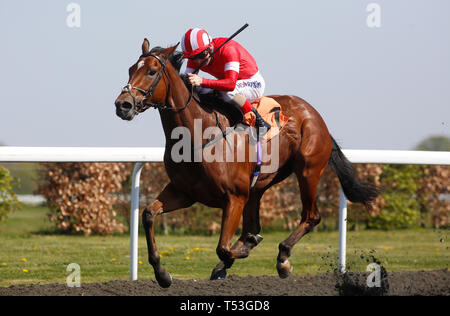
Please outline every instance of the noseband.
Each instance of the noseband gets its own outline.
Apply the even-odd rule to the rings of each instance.
[[[166,100],[164,105],[157,103],[147,103],[147,101],[152,95],[162,77],[163,74],[168,78],[165,68],[166,68],[166,63],[161,60],[161,58],[153,54],[145,54],[140,57],[152,57],[158,60],[161,65],[161,68],[156,78],[152,84],[149,89],[145,90],[141,88],[133,86],[129,83],[124,87],[122,89],[122,93],[126,92],[132,97],[135,109],[136,114],[141,113],[148,109],[148,108],[153,107],[157,109],[163,109],[167,108],[167,100],[169,93],[166,93]],[[132,89],[134,89],[140,92],[144,95],[144,98],[139,102],[136,101],[136,96],[133,94]],[[170,83],[168,83],[168,91],[170,91]]]

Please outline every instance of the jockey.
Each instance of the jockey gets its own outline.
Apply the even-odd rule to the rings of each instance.
[[[181,40],[181,44],[183,52],[183,57],[188,59],[186,70],[187,80],[191,85],[201,87],[201,93],[208,93],[214,90],[219,91],[222,98],[225,102],[237,105],[241,110],[244,115],[251,111],[255,114],[255,125],[260,128],[270,129],[270,125],[264,121],[256,110],[250,104],[263,96],[265,85],[264,79],[260,73],[255,60],[246,49],[236,42],[231,40],[212,56],[212,52],[227,40],[227,38],[216,38],[212,39],[206,31],[198,28],[194,28],[187,31]],[[206,60],[201,70],[214,76],[218,80],[203,78],[193,73],[193,72],[204,60]]]

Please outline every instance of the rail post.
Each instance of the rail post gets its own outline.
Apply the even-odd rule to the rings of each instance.
[[[135,164],[132,177],[131,203],[130,218],[130,280],[137,280],[138,276],[138,238],[139,216],[139,196],[140,176],[144,162],[139,162]]]
[[[346,272],[346,243],[347,221],[347,199],[341,187],[340,192],[339,216],[339,247],[338,270],[341,274]]]

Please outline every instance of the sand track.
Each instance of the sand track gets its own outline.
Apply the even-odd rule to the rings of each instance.
[[[156,282],[152,280],[126,281],[112,281],[105,283],[82,284],[81,288],[70,288],[62,284],[30,285],[32,286],[18,285],[7,287],[0,287],[0,296],[131,296],[279,296],[296,296],[311,295],[316,296],[359,295],[398,295],[403,296],[418,295],[431,296],[437,295],[450,296],[450,272],[446,269],[431,271],[405,271],[388,273],[387,278],[382,279],[381,288],[369,288],[366,284],[368,273],[351,273],[344,279],[332,273],[323,274],[314,276],[306,275],[294,275],[284,280],[271,276],[252,276],[242,277],[231,275],[225,280],[216,281],[202,280],[175,280],[169,289],[161,289]]]

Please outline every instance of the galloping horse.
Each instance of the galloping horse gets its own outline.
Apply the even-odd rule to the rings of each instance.
[[[115,101],[116,115],[125,120],[130,120],[151,106],[159,110],[166,140],[164,163],[170,181],[152,204],[146,207],[142,214],[142,218],[147,240],[149,263],[153,266],[156,279],[161,287],[170,287],[173,278],[161,265],[154,234],[154,222],[157,215],[188,207],[197,202],[223,210],[220,238],[216,251],[220,261],[211,273],[211,279],[221,279],[226,277],[226,270],[231,267],[235,259],[248,257],[249,253],[262,239],[259,233],[261,229],[259,219],[260,200],[265,191],[273,185],[283,180],[294,172],[298,179],[303,207],[299,226],[288,238],[280,243],[276,266],[280,278],[288,277],[293,268],[288,259],[295,244],[319,223],[321,218],[316,203],[317,185],[328,163],[335,170],[346,195],[350,201],[363,203],[367,208],[378,194],[378,188],[370,183],[362,182],[356,178],[352,166],[332,137],[319,113],[309,104],[299,97],[288,95],[271,96],[281,105],[281,111],[290,118],[278,135],[278,169],[270,173],[261,173],[254,187],[251,189],[251,177],[255,163],[249,160],[250,152],[255,146],[242,146],[242,142],[234,145],[237,152],[245,150],[245,161],[225,161],[175,162],[171,156],[171,151],[177,140],[171,139],[171,132],[178,127],[184,127],[194,134],[194,119],[201,119],[203,129],[216,126],[230,127],[229,120],[226,116],[211,110],[202,105],[187,87],[179,73],[182,62],[180,55],[175,46],[164,49],[158,47],[151,50],[148,40],[144,39],[142,46],[142,54],[138,60],[129,70],[129,81]],[[242,215],[243,219],[242,234],[232,247],[231,243]],[[218,144],[225,148],[228,142],[223,137]]]

